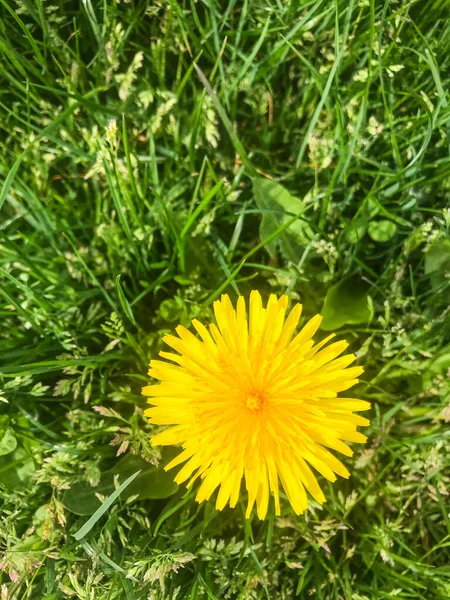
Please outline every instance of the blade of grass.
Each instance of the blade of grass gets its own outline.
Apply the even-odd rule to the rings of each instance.
[[[223,186],[224,182],[221,179],[204,197],[194,211],[188,218],[180,234],[181,239],[185,238],[187,233],[194,223],[197,218],[201,213],[208,205],[211,201],[216,195]]]
[[[212,88],[209,82],[198,65],[194,63],[194,67],[200,80],[208,93],[217,111],[230,138],[239,157],[248,170],[250,176],[256,176],[257,173],[238,137],[235,132],[232,124],[229,118],[221,104],[216,94]]]
[[[75,540],[79,541],[86,537],[98,521],[111,507],[116,501],[124,490],[133,482],[136,477],[140,474],[141,470],[139,470],[132,475],[119,486],[102,504],[86,522],[73,536]]]
[[[4,0],[0,0],[0,2],[17,23],[28,41],[35,55],[37,60],[42,67],[45,67],[45,62],[43,57],[40,51],[38,46],[27,27],[20,18],[16,11],[11,8],[8,3]]]
[[[33,146],[53,131],[63,122],[79,107],[79,103],[76,102],[67,108],[46,127],[40,132],[35,139],[16,160],[13,165],[6,178],[0,194],[0,211],[8,194],[15,176],[23,160],[31,150]]]
[[[130,321],[133,325],[137,325],[131,306],[126,297],[121,285],[120,280],[121,275],[119,273],[115,280],[116,288],[120,303],[123,309],[125,314]]]

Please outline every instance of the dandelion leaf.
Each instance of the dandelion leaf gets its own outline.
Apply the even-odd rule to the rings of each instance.
[[[115,490],[115,477],[121,483],[138,470],[142,471],[124,491],[120,497],[124,500],[136,494],[140,500],[149,499],[164,499],[175,493],[178,487],[173,481],[172,474],[165,472],[161,467],[157,467],[137,455],[127,454],[118,461],[116,465],[102,475],[99,485],[95,487],[90,486],[87,482],[76,482],[64,493],[63,503],[68,510],[75,514],[82,516],[92,515],[99,507],[101,503],[97,495],[108,496]],[[164,463],[168,462],[166,456]]]
[[[257,206],[262,212],[262,218],[260,226],[260,236],[261,240],[267,239],[294,216],[302,213],[306,208],[303,201],[293,196],[281,185],[268,179],[258,177],[253,180],[253,194]],[[275,238],[265,244],[265,248],[272,257],[276,255],[278,247],[285,258],[295,263],[299,261],[305,247],[313,237],[313,233],[306,221],[298,219]]]
[[[13,452],[0,456],[0,481],[3,486],[10,490],[22,489],[30,485],[31,481],[31,476],[35,469],[35,463],[27,451],[23,448],[17,447]]]
[[[371,317],[370,301],[368,293],[368,287],[360,280],[356,278],[348,278],[341,281],[329,288],[325,298],[322,310],[323,319],[321,327],[324,331],[329,331],[337,329],[347,324],[360,324],[367,323]]]
[[[12,430],[9,426],[9,418],[5,415],[0,415],[0,456],[8,455],[16,449],[17,445],[17,441]]]

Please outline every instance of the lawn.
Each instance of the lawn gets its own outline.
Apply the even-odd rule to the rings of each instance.
[[[446,599],[450,598],[450,95],[450,0],[118,0],[90,1],[0,0],[0,210],[0,594],[1,600],[268,599],[315,598],[321,600]],[[236,509],[215,510],[215,498],[197,504],[196,487],[177,486],[163,467],[178,449],[151,446],[151,435],[162,429],[147,422],[141,387],[151,384],[147,366],[163,347],[162,336],[196,318],[205,323],[213,321],[213,303],[223,293],[247,296],[258,289],[265,300],[273,293],[303,304],[303,322],[320,312],[324,318],[317,340],[333,333],[349,342],[365,372],[348,395],[371,402],[366,445],[352,444],[353,456],[342,458],[352,477],[331,483],[318,476],[327,501],[322,507],[311,498],[307,512],[297,516],[283,495],[279,517],[270,503],[267,519],[245,518],[246,496],[244,485]]]

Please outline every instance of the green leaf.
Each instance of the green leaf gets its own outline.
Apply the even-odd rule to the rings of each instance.
[[[432,289],[436,290],[447,283],[450,270],[450,240],[446,239],[438,239],[431,246],[426,253],[424,266],[425,274],[429,276]],[[433,302],[435,302],[436,298],[433,298]],[[443,301],[445,302],[445,297]]]
[[[163,466],[155,466],[137,455],[128,454],[120,460],[116,470],[122,478],[137,469],[140,469],[140,474],[130,486],[127,492],[130,496],[138,494],[140,499],[163,499],[169,497],[177,491],[178,485],[173,482],[174,474],[164,471]],[[168,464],[167,457],[163,464]],[[171,454],[170,460],[173,458]]]
[[[366,232],[367,228],[367,220],[364,216],[360,216],[348,224],[345,230],[345,235],[347,240],[350,244],[354,244],[362,240]]]
[[[339,282],[330,288],[327,293],[324,302],[322,310],[323,321],[321,327],[324,331],[329,331],[337,329],[346,324],[357,324],[366,323],[370,321],[371,314],[368,291],[368,286],[356,278],[347,278]]]
[[[17,446],[17,441],[15,437],[11,428],[7,428],[4,433],[2,437],[0,437],[0,456],[9,454],[15,450]]]
[[[117,275],[115,282],[118,297],[125,314],[132,324],[136,325],[135,318],[131,306],[126,297],[120,282],[121,274]]]
[[[450,240],[446,239],[436,241],[428,250],[425,255],[425,272],[427,275],[436,271],[446,270],[450,269]]]
[[[31,475],[35,470],[35,465],[33,460],[27,451],[23,448],[18,447],[14,451],[14,452],[0,457],[0,483],[10,490],[14,490],[28,486],[31,482]]]
[[[368,234],[374,241],[383,243],[388,241],[395,235],[397,228],[396,224],[391,221],[384,219],[385,220],[371,221],[368,226]]]
[[[92,516],[73,536],[78,542],[87,535],[95,525],[100,518],[107,512],[116,501],[120,495],[140,473],[136,472],[120,485],[102,504],[95,512]]]
[[[434,360],[430,366],[426,370],[423,374],[422,381],[423,391],[429,390],[428,389],[433,386],[433,383],[436,378],[445,378],[450,370],[450,353],[445,353],[440,356]]]
[[[101,490],[101,486],[93,487],[86,482],[77,482],[71,485],[70,489],[66,490],[63,496],[62,501],[65,507],[71,512],[80,516],[90,516],[101,506],[101,502],[95,493],[107,493],[113,489]]]
[[[84,482],[78,482],[72,485],[70,489],[66,491],[63,497],[63,503],[68,510],[75,514],[82,516],[92,515],[102,504],[96,494],[109,495],[114,491],[114,482],[116,475],[121,481],[139,470],[139,475],[134,479],[123,493],[122,497],[126,499],[137,494],[140,499],[163,499],[173,495],[179,487],[173,481],[173,475],[167,472],[161,467],[157,467],[136,455],[128,454],[120,459],[114,467],[104,473],[98,486],[93,487]]]
[[[159,309],[159,313],[164,320],[168,322],[172,322],[179,321],[182,314],[184,310],[184,302],[182,298],[178,296],[172,299],[167,299],[163,301],[160,305]]]
[[[17,446],[17,441],[15,436],[12,430],[9,426],[9,418],[5,415],[0,415],[0,456],[3,456],[9,454],[15,450]]]
[[[192,280],[187,277],[181,276],[182,275],[178,275],[174,277],[174,281],[175,281],[179,284],[185,286],[189,285],[193,285],[193,280]]]
[[[256,176],[253,180],[253,192],[256,204],[262,212],[262,218],[260,226],[260,238],[263,240],[271,236],[278,228],[291,219],[293,215],[300,214],[307,208],[303,201],[293,196],[281,185],[273,181]],[[301,259],[304,248],[313,237],[313,232],[306,222],[300,219],[295,221],[276,238],[265,244],[265,248],[271,256],[275,256],[279,244],[282,254],[289,260],[296,263]]]

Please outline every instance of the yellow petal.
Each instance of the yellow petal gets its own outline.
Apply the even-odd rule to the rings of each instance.
[[[371,409],[366,400],[338,397],[339,393],[355,385],[363,371],[361,366],[350,366],[355,360],[355,354],[343,354],[349,344],[344,340],[329,344],[333,333],[315,345],[313,338],[321,324],[321,315],[316,315],[295,335],[302,309],[301,305],[296,304],[286,318],[288,297],[271,294],[265,306],[258,290],[250,294],[247,315],[245,298],[239,296],[236,309],[226,293],[214,303],[215,323],[206,325],[194,318],[191,331],[180,324],[176,329],[177,335],[165,335],[163,340],[174,352],[160,352],[161,360],[150,361],[149,375],[160,382],[144,387],[142,391],[152,406],[143,412],[151,424],[169,426],[151,439],[153,445],[182,445],[179,454],[165,466],[166,470],[180,467],[174,481],[187,487],[198,486],[196,501],[207,501],[216,492],[215,506],[220,511],[228,504],[233,508],[238,503],[243,478],[247,495],[246,518],[250,517],[255,505],[257,516],[263,520],[271,509],[270,499],[273,494],[275,514],[281,514],[280,487],[284,492],[295,513],[300,515],[308,508],[308,493],[320,504],[326,501],[317,478],[323,477],[333,482],[337,476],[349,477],[349,470],[335,457],[334,451],[350,457],[353,452],[347,443],[364,443],[367,438],[356,428],[369,425],[369,420],[354,413]]]

